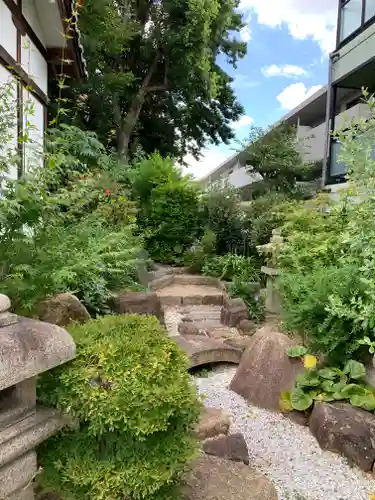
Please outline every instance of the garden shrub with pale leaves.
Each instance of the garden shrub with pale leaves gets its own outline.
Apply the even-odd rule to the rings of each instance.
[[[109,316],[80,325],[71,326],[69,330],[77,345],[77,357],[69,363],[44,374],[39,381],[38,393],[40,402],[49,406],[54,406],[79,420],[79,429],[62,433],[43,444],[38,451],[38,457],[44,471],[38,479],[45,488],[54,491],[67,500],[117,500],[121,498],[136,500],[159,500],[172,499],[173,489],[187,463],[195,456],[196,444],[191,431],[199,416],[200,408],[195,389],[189,378],[187,357],[166,334],[156,318],[134,315]]]

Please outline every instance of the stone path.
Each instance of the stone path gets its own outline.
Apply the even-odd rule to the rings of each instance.
[[[173,274],[160,277],[152,281],[150,285],[160,298],[164,309],[165,322],[168,333],[189,356],[192,368],[207,364],[222,362],[239,363],[248,338],[242,336],[236,328],[226,326],[221,323],[221,311],[225,293],[225,288],[217,279],[204,276],[198,276],[182,274]]]
[[[235,433],[240,432],[245,438],[249,452],[250,464],[257,472],[263,474],[270,479],[278,491],[278,500],[370,500],[375,498],[375,478],[370,474],[366,474],[356,467],[351,467],[346,459],[328,451],[322,450],[308,428],[297,424],[277,412],[272,412],[249,404],[240,396],[228,388],[236,372],[236,367],[226,366],[218,366],[205,377],[194,376],[205,406],[211,408],[222,409],[229,413],[231,420],[231,432]]]

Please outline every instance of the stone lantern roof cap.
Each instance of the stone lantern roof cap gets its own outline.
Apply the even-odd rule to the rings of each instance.
[[[8,297],[0,294],[0,391],[53,368],[74,358],[75,354],[75,344],[69,333],[61,327],[29,318],[17,316],[8,312],[11,305]]]

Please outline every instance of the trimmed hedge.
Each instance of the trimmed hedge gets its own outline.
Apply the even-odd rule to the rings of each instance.
[[[75,325],[69,329],[77,344],[77,356],[75,360],[42,376],[38,390],[40,402],[63,410],[78,418],[80,425],[79,431],[65,432],[47,441],[39,450],[39,458],[45,472],[40,476],[41,485],[60,494],[64,500],[74,500],[165,499],[172,498],[175,485],[186,465],[194,456],[197,447],[190,431],[198,418],[200,409],[195,388],[190,381],[187,358],[167,335],[156,318],[133,315],[109,316],[80,325]]]

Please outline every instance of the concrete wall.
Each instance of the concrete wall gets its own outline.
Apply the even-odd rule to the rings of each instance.
[[[335,130],[337,130],[345,125],[349,121],[353,119],[358,119],[362,118],[366,119],[370,118],[371,114],[370,107],[364,103],[360,103],[348,109],[347,109],[338,115],[335,120]]]
[[[374,57],[375,53],[374,49],[375,45],[375,24],[373,24],[360,34],[353,40],[344,45],[339,51],[339,59],[333,62],[333,83],[334,83],[358,67],[365,63],[370,59]]]
[[[306,162],[315,162],[323,160],[324,155],[325,137],[325,132],[326,128],[325,121],[316,127],[312,128],[304,126],[303,127],[299,126],[297,129],[297,138],[299,142],[301,152],[303,156],[303,160]]]
[[[250,175],[247,171],[246,167],[245,167],[238,165],[234,169],[232,173],[228,176],[228,181],[233,187],[237,188],[241,188],[250,184],[254,181],[254,177]]]
[[[314,161],[322,161],[324,157],[325,138],[326,126],[324,122],[313,128],[306,126],[298,126],[297,131],[297,139],[299,140],[301,151],[305,162]],[[335,117],[335,130],[339,129],[352,119],[368,118],[372,115],[369,108],[365,103],[360,103],[350,108],[345,110]],[[345,103],[342,104],[342,109],[345,108]]]

